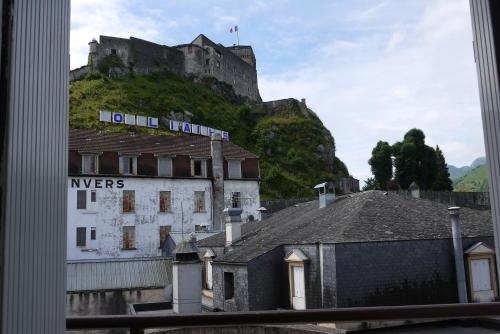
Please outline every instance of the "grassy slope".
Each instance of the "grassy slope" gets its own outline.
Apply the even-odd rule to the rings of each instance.
[[[488,169],[486,165],[482,165],[473,169],[466,174],[459,178],[453,181],[454,191],[460,191],[479,192],[488,191]]]
[[[218,94],[209,86],[212,82],[195,84],[190,80],[167,73],[156,73],[146,76],[134,76],[130,75],[115,79],[102,78],[98,75],[82,80],[72,82],[70,89],[70,126],[74,128],[105,128],[110,131],[158,132],[163,134],[172,135],[168,130],[157,130],[119,125],[105,125],[98,120],[98,110],[120,111],[135,114],[169,118],[170,111],[189,111],[194,115],[191,122],[226,130],[230,133],[232,141],[259,155],[261,159],[261,198],[277,198],[315,195],[311,187],[322,181],[334,179],[333,171],[327,167],[329,163],[319,158],[315,152],[317,145],[334,142],[331,134],[314,114],[307,116],[300,115],[274,116],[269,115],[261,108],[247,105],[226,96],[231,96],[231,88],[218,82]]]

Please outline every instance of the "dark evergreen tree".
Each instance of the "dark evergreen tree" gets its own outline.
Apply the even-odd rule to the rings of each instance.
[[[389,143],[383,141],[379,141],[376,146],[372,151],[372,156],[368,162],[370,164],[372,173],[377,184],[381,189],[386,190],[388,182],[392,179],[392,159],[391,157],[392,149]]]
[[[395,159],[395,178],[403,190],[407,189],[414,180],[421,189],[432,189],[436,176],[436,155],[433,148],[425,145],[425,135],[420,129],[412,129],[405,134],[403,142],[398,142],[394,144],[392,148]]]
[[[453,191],[453,184],[451,180],[447,165],[443,154],[439,147],[440,146],[436,146],[435,155],[436,153],[436,177],[432,189],[438,191]]]

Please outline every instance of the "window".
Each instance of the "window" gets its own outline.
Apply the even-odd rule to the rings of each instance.
[[[162,212],[171,212],[171,192],[169,191],[160,191],[160,196],[159,198],[160,202],[160,206],[159,211]]]
[[[240,179],[241,177],[241,160],[228,160],[228,177],[231,179]]]
[[[78,190],[77,193],[77,209],[86,209],[86,190]]]
[[[195,199],[194,206],[195,207],[194,211],[197,212],[205,212],[205,192],[203,191],[195,191],[194,195]]]
[[[206,61],[206,65],[209,65],[210,64],[210,60],[208,59],[206,59],[205,63]]]
[[[76,238],[76,246],[79,247],[85,247],[86,245],[86,228],[84,227],[77,227],[76,232],[77,233]]]
[[[206,160],[202,159],[192,159],[191,162],[191,176],[196,177],[206,177]]]
[[[82,155],[82,174],[98,174],[98,155],[90,154],[85,154],[87,155]]]
[[[241,208],[241,197],[240,192],[233,192],[232,195],[232,208]]]
[[[135,208],[135,191],[133,190],[124,190],[123,193],[123,212],[134,212]]]
[[[232,299],[234,298],[234,273],[224,272],[224,296],[225,300]]]
[[[91,202],[96,202],[96,192],[97,191],[93,190],[91,192]]]
[[[172,158],[168,157],[159,157],[158,160],[158,176],[168,176],[168,177],[172,176]]]
[[[121,174],[130,175],[136,175],[137,173],[137,157],[133,156],[121,156],[119,160],[119,170]]]
[[[96,240],[96,227],[91,227],[91,231],[90,238],[92,240]]]
[[[116,55],[117,54],[117,50],[115,49],[111,49],[110,52],[111,50],[111,55]]]
[[[195,225],[195,232],[207,232],[208,230],[208,226],[204,225]]]
[[[135,226],[124,226],[123,229],[123,246],[122,248],[126,250],[129,249],[135,249]]]
[[[170,234],[171,230],[171,226],[169,225],[165,225],[167,226],[160,226],[160,248],[163,248],[165,242]]]
[[[220,61],[216,61],[216,67],[219,68],[220,68],[220,64],[221,66]]]

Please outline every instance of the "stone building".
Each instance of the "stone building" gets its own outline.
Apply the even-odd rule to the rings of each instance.
[[[165,136],[119,133],[108,133],[91,130],[69,130],[69,149],[67,254],[68,260],[79,260],[168,256],[176,243],[194,233],[200,239],[222,229],[222,208],[229,206],[242,208],[245,221],[259,217],[257,210],[260,204],[259,191],[259,161],[257,156],[230,142],[222,141],[220,136],[209,137],[184,135],[178,136]]]
[[[376,191],[368,191],[340,197],[333,203],[320,210],[318,201],[302,203],[275,213],[265,220],[242,224],[239,238],[232,233],[233,242],[228,242],[224,232],[197,242],[205,262],[205,286],[203,294],[205,304],[210,307],[227,311],[264,310],[283,308],[305,309],[318,308],[442,303],[453,303],[458,301],[457,285],[450,219],[446,205],[430,201]],[[496,285],[491,216],[489,212],[463,208],[460,213],[462,229],[465,270],[468,278],[469,301],[495,300],[499,294]]]
[[[193,76],[198,78],[213,77],[232,86],[236,94],[247,98],[251,101],[261,102],[257,81],[256,58],[251,46],[239,46],[227,47],[215,43],[205,36],[201,34],[190,43],[170,47],[132,37],[128,39],[100,35],[99,42],[94,39],[89,43],[89,63],[70,72],[70,79],[77,79],[83,76],[91,70],[98,70],[107,72],[111,75],[120,75],[131,71],[142,74],[158,71],[167,70],[178,75]]]

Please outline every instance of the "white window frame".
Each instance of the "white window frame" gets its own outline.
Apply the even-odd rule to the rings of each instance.
[[[92,154],[88,153],[90,154],[82,154],[82,174],[97,175],[99,172],[99,163],[98,154]],[[92,171],[85,170],[86,163],[85,165],[86,158],[92,158],[94,159],[95,169],[92,173]]]
[[[123,175],[137,175],[137,159],[138,157],[134,155],[120,155],[119,158],[119,173]],[[132,159],[132,172],[130,173],[125,173],[124,170],[124,159]]]
[[[159,176],[168,177],[172,177],[173,175],[173,158],[170,156],[158,156],[157,159],[157,167],[158,171],[157,175]],[[168,162],[170,166],[169,168],[170,170],[170,174],[168,175],[163,175],[160,171],[160,164],[162,160],[167,160],[167,164]]]
[[[241,179],[242,177],[242,161],[240,160],[235,159],[231,159],[229,160],[228,161],[228,178],[231,179]],[[234,172],[234,168],[236,168],[235,164],[238,164],[238,166],[236,174]],[[233,168],[231,168],[231,166],[233,163]]]

